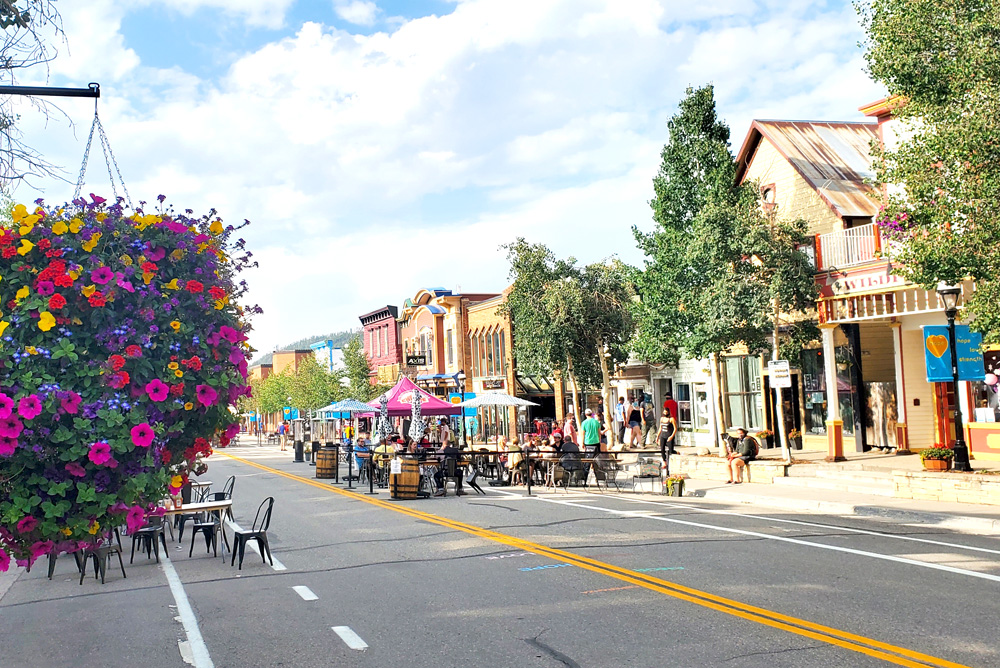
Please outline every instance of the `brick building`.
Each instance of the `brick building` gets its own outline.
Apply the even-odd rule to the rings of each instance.
[[[402,358],[402,349],[399,336],[398,310],[396,306],[388,305],[360,316],[359,319],[363,327],[363,349],[368,358],[371,370],[370,381],[374,384],[390,385],[395,383],[400,373]]]

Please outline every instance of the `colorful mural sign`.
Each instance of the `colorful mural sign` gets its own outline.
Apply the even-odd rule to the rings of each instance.
[[[953,381],[949,335],[947,326],[924,326],[924,346],[927,382],[949,382]],[[982,381],[985,376],[984,358],[981,351],[982,335],[971,331],[968,325],[956,325],[955,330],[959,380],[970,381]]]

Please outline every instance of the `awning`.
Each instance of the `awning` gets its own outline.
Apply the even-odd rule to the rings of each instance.
[[[550,394],[554,393],[555,380],[539,376],[535,376],[516,374],[516,381],[522,391],[520,394]]]
[[[420,374],[415,378],[418,380],[451,380],[457,384],[457,374]]]

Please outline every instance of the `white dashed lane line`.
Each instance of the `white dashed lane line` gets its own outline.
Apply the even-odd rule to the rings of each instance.
[[[366,650],[369,646],[365,643],[361,637],[348,626],[337,626],[332,628],[333,631],[338,634],[348,647],[355,650],[362,651]]]
[[[294,586],[290,588],[292,588],[303,600],[307,601],[311,601],[318,600],[318,596],[313,592],[306,586]]]

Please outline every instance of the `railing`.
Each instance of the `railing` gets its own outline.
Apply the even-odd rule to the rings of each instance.
[[[875,260],[883,246],[883,240],[877,224],[871,223],[866,225],[821,235],[817,235],[818,269],[842,268]]]

